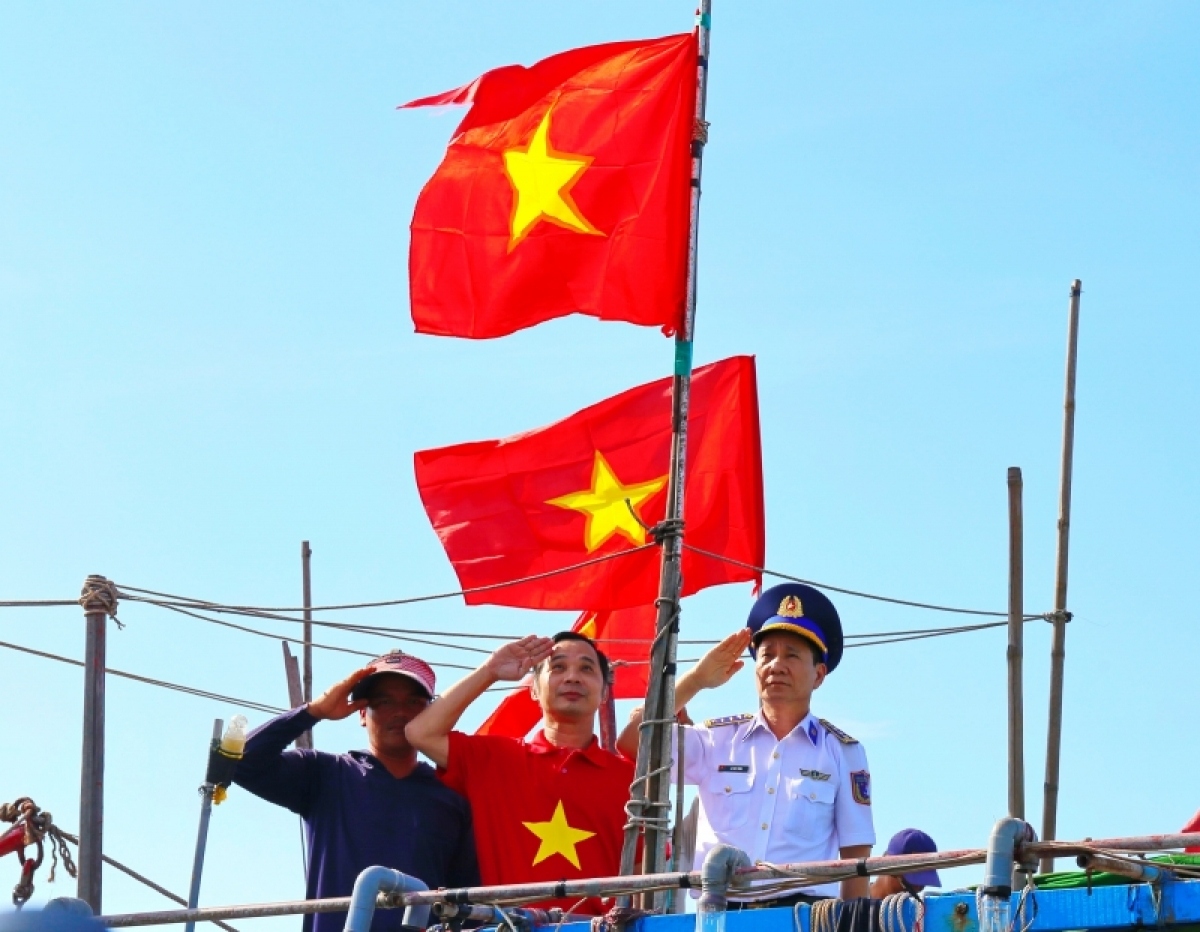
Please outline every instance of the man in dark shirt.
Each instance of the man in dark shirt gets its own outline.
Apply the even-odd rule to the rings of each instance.
[[[469,806],[462,796],[444,786],[405,738],[405,725],[431,702],[435,690],[435,674],[425,662],[399,651],[379,658],[326,691],[320,698],[271,720],[250,734],[234,782],[257,796],[302,815],[306,829],[308,849],[307,898],[349,896],[356,876],[368,866],[383,865],[416,877],[432,888],[479,885]],[[369,750],[335,754],[308,750],[285,750],[296,738],[322,720],[341,720],[357,711],[366,730]],[[342,932],[345,912],[304,916],[303,932]],[[373,932],[398,932],[403,910],[378,910],[373,923]]]

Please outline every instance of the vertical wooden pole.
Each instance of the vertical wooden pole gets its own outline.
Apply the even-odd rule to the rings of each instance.
[[[1023,481],[1020,467],[1010,467],[1007,473],[1009,526],[1008,654],[1008,815],[1021,819],[1025,818],[1025,776],[1023,746],[1023,636],[1024,618],[1023,595]]]
[[[1052,646],[1050,692],[1042,834],[1043,841],[1056,839],[1056,822],[1059,785],[1066,625],[1071,616],[1067,609],[1068,560],[1073,460],[1078,327],[1081,290],[1081,280],[1075,279],[1070,288],[1062,454],[1061,465]],[[1041,872],[1054,871],[1054,858],[1044,857],[1041,862]]]
[[[84,697],[77,896],[89,904],[95,914],[100,915],[102,907],[103,810],[104,806],[106,629],[108,616],[116,612],[115,588],[104,576],[91,575],[84,582],[80,601],[85,613],[86,632]]]
[[[639,739],[639,750],[629,809],[631,816],[626,829],[621,861],[621,874],[633,874],[638,834],[644,832],[643,873],[657,873],[665,870],[669,826],[676,657],[679,627],[687,435],[697,291],[698,243],[702,158],[707,137],[706,108],[712,0],[701,0],[697,20],[698,66],[692,154],[692,178],[685,310],[681,328],[676,337],[672,401],[672,440],[666,515],[663,538],[656,636],[651,653],[644,722]],[[653,909],[660,905],[661,895],[647,893],[642,902],[643,908]]]
[[[603,748],[611,753],[615,752],[617,735],[614,690],[614,671],[610,668],[606,682],[606,694],[599,710],[600,743]]]
[[[297,658],[291,652],[287,641],[281,641],[284,658],[285,676],[287,684],[289,707],[294,709],[304,704],[303,693]],[[312,746],[312,731],[306,731],[298,737],[294,743],[297,748],[309,750]]]
[[[312,551],[308,541],[304,540],[301,546],[304,619],[303,630],[303,702],[311,702],[313,698],[312,687],[313,678],[312,655],[312,626],[311,561]],[[307,731],[302,737],[304,747],[313,748],[312,731]],[[298,740],[297,746],[302,746]]]

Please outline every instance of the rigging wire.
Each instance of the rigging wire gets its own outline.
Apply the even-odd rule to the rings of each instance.
[[[774,571],[719,554],[684,543],[683,548],[707,557],[769,576],[833,591],[852,596],[904,606],[944,612],[990,617],[1008,617],[1008,612],[1002,612],[960,608],[920,602],[879,595],[840,587]],[[1024,615],[1025,620],[1051,620],[1044,614]]]
[[[238,624],[219,618],[212,618],[178,606],[166,605],[156,602],[146,602],[146,604],[166,608],[168,612],[175,612],[207,622],[211,625],[220,625],[224,627],[231,627],[236,631],[244,631],[250,635],[270,638],[274,641],[287,641],[288,643],[305,645],[301,639],[289,637]],[[369,651],[337,647],[333,644],[319,644],[315,641],[310,641],[312,647],[324,650],[336,650],[343,654],[352,654],[373,659],[379,655]],[[392,641],[414,641],[424,644],[431,644],[435,647],[450,648],[456,650],[478,650],[478,648],[464,648],[459,645],[436,641],[422,641],[418,638],[410,638],[396,637],[380,633],[379,637],[385,637]],[[452,669],[476,669],[459,663],[440,663],[433,663],[433,667],[448,667]],[[304,624],[304,620],[297,618],[283,618],[298,624]],[[363,635],[373,635],[380,632],[369,630],[357,632]],[[320,621],[311,621],[315,625],[332,624]],[[481,654],[491,654],[491,651],[485,650]]]
[[[122,598],[143,601],[130,593],[139,593],[208,606],[211,611],[219,608],[232,610],[301,613],[305,611],[336,611],[397,606],[444,599],[507,588],[552,577],[634,554],[658,546],[657,542],[650,542],[639,546],[595,557],[578,563],[507,581],[436,594],[381,601],[305,607],[272,607],[238,606],[208,602],[130,586],[117,585]]]
[[[289,710],[252,701],[237,698],[175,683],[142,676],[111,668],[106,668],[105,673],[143,683],[222,702],[256,711],[278,714]],[[85,662],[4,641],[0,641],[0,648],[5,648],[80,667],[86,666]]]
[[[79,606],[80,603],[78,599],[72,600],[14,600],[0,601],[0,608],[50,607]]]

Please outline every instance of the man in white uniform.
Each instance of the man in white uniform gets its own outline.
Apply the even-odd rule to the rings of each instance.
[[[685,781],[698,786],[701,806],[695,862],[696,870],[716,843],[735,845],[755,860],[779,864],[868,857],[874,842],[869,765],[861,744],[825,720],[814,717],[810,708],[812,694],[841,660],[843,641],[839,616],[829,599],[813,587],[791,583],[770,588],[755,602],[745,628],[725,639],[677,682],[676,699],[679,710],[702,689],[721,686],[743,667],[742,652],[750,648],[760,706],[758,712],[709,720],[702,726],[685,726]],[[731,900],[730,909],[790,905],[839,895],[836,883],[805,887],[800,894],[768,899],[748,897],[740,904]],[[635,753],[642,712],[636,709],[617,746],[625,753]],[[842,899],[867,896],[867,877],[858,877],[841,883]]]

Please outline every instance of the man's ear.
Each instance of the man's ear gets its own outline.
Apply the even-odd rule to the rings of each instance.
[[[539,696],[537,686],[537,679],[536,672],[530,677],[529,684],[529,691],[532,698],[535,702],[539,702]]]
[[[813,688],[816,689],[820,687],[823,683],[828,671],[827,667],[825,663],[817,663],[817,672]]]
[[[363,728],[366,725],[367,709],[363,708],[358,710],[360,719],[360,724]]]

